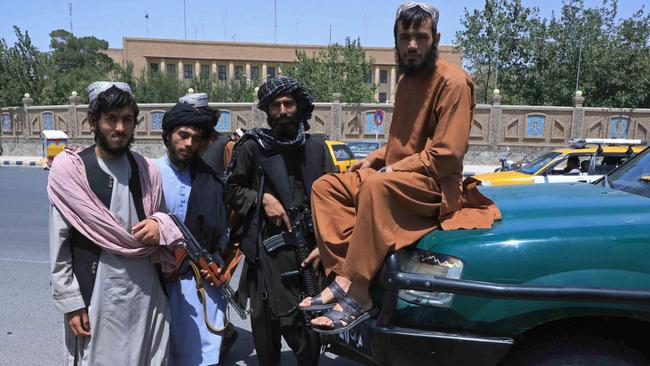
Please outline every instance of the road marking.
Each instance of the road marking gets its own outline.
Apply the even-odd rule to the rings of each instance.
[[[35,260],[30,260],[11,258],[6,258],[0,257],[0,261],[19,262],[30,263],[43,264],[47,264],[51,263],[49,261]]]

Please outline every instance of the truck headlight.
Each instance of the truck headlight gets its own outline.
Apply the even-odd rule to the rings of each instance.
[[[460,259],[415,248],[416,249],[408,249],[399,251],[399,255],[400,271],[408,273],[431,275],[439,277],[454,279],[460,279],[464,264]],[[441,292],[432,292],[409,290],[400,290],[398,294],[399,298],[405,301],[421,305],[443,307],[449,307],[453,299],[453,294]]]

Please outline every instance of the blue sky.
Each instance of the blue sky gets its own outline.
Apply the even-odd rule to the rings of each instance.
[[[122,37],[144,37],[148,34],[150,38],[185,39],[183,0],[0,0],[0,36],[11,45],[15,42],[12,25],[18,25],[23,31],[27,30],[38,48],[42,50],[49,50],[49,32],[58,28],[71,29],[67,3],[72,3],[72,20],[74,33],[78,36],[92,35],[108,41],[111,48],[121,48]],[[392,29],[395,9],[402,0],[275,0],[277,4],[277,42],[295,44],[327,44],[330,37],[330,24],[332,42],[343,42],[346,36],[359,37],[363,45],[392,47],[393,43]],[[187,39],[271,43],[275,42],[274,11],[274,0],[185,0]],[[464,9],[482,8],[485,0],[445,1],[431,2],[438,7],[441,13],[439,25],[443,44],[453,44],[455,32],[459,29]],[[645,4],[647,13],[649,0],[619,0],[619,17],[628,17]],[[525,6],[539,6],[542,16],[550,17],[552,11],[558,12],[561,7],[561,0],[542,1],[524,0]],[[602,0],[585,0],[586,7],[599,5]],[[149,13],[149,21],[145,20],[145,13]]]

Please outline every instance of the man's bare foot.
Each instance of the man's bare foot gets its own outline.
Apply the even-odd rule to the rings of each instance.
[[[327,286],[320,294],[321,299],[323,304],[327,304],[334,303],[336,299],[335,295],[332,292]],[[337,276],[334,281],[336,281],[339,286],[343,289],[344,293],[346,293],[350,286],[350,280],[344,277]],[[302,308],[308,307],[313,305],[312,302],[313,297],[307,297],[300,302],[299,307]]]

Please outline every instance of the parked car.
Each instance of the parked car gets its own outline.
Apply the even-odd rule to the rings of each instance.
[[[483,185],[501,185],[524,184],[577,182],[593,182],[622,164],[637,153],[643,150],[646,142],[642,140],[612,139],[571,139],[569,148],[557,149],[543,155],[521,167],[514,170],[482,174],[474,176]]]
[[[480,191],[496,203],[504,217],[489,229],[446,231],[434,230],[411,247],[390,254],[372,288],[373,300],[382,307],[379,315],[360,324],[352,330],[324,338],[332,352],[366,363],[393,365],[471,365],[476,366],[511,365],[648,365],[650,353],[645,336],[650,330],[650,157],[650,149],[646,149],[623,165],[592,184],[570,183],[549,185],[480,187]]]
[[[330,154],[331,160],[334,167],[335,171],[342,173],[346,173],[350,166],[356,162],[355,156],[346,143],[341,141],[331,140],[325,140],[326,145]]]
[[[377,140],[355,140],[353,141],[348,141],[347,143],[350,149],[354,154],[357,159],[362,159],[372,152],[381,147],[384,143]]]

